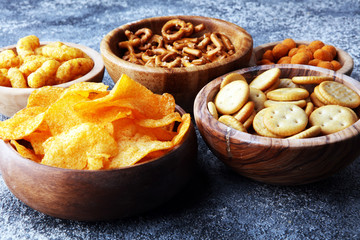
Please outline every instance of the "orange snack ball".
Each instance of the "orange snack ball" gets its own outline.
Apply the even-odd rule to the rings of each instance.
[[[268,50],[267,49],[263,55],[263,59],[266,59],[272,62],[274,62],[274,58],[273,53],[271,49]]]
[[[318,49],[321,49],[325,44],[321,41],[319,40],[315,40],[311,42],[308,46],[311,50],[313,53]]]
[[[275,59],[280,59],[282,57],[287,55],[289,50],[290,50],[289,47],[283,44],[279,43],[280,44],[275,45],[272,51],[273,55]]]
[[[336,48],[334,46],[330,45],[326,45],[321,48],[321,49],[325,50],[331,53],[332,57],[332,58],[336,58],[335,57],[337,53]]]
[[[334,70],[334,66],[332,65],[330,61],[320,61],[317,66],[320,67],[332,70]]]
[[[289,56],[283,56],[285,57],[280,58],[277,63],[278,64],[291,64],[291,57]]]
[[[303,52],[302,52],[295,54],[291,59],[291,64],[308,64],[309,60],[310,60],[307,54]]]
[[[317,49],[314,53],[314,58],[325,61],[329,61],[333,60],[332,54],[326,50],[322,49]]]
[[[334,71],[336,71],[340,69],[341,67],[342,69],[342,64],[341,66],[340,62],[336,61],[337,60],[332,60],[331,63],[333,65],[334,69]]]
[[[298,49],[305,48],[309,47],[303,44],[300,44],[298,47]]]
[[[311,60],[314,58],[313,55],[312,51],[310,49],[306,48],[302,48],[298,50],[297,53],[303,52],[308,55],[310,61]]]
[[[309,61],[308,64],[313,66],[317,66],[318,64],[321,60],[317,59],[313,59]]]
[[[275,63],[267,59],[263,59],[259,61],[258,60],[257,65],[270,65]]]
[[[282,42],[282,44],[286,45],[286,47],[287,45],[289,49],[296,48],[296,44],[294,40],[290,38],[286,38],[288,39],[284,39]]]
[[[292,57],[293,56],[297,53],[299,49],[297,48],[293,48],[289,50],[288,56]]]

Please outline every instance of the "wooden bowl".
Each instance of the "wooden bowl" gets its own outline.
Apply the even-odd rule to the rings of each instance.
[[[12,116],[17,112],[26,106],[28,97],[35,88],[16,88],[6,87],[0,86],[0,113],[8,117]],[[88,47],[82,45],[71,43],[63,43],[69,46],[79,48],[89,56],[94,62],[94,67],[90,72],[83,76],[75,80],[71,81],[61,84],[54,86],[66,88],[75,83],[80,82],[101,82],[103,78],[104,72],[105,67],[102,59],[100,54],[94,50]],[[16,45],[12,45],[6,47],[0,48],[0,52],[5,50],[12,49],[16,54]],[[51,42],[43,42],[39,45],[45,45]]]
[[[167,201],[185,186],[196,170],[197,140],[193,124],[191,124],[190,128],[183,141],[180,145],[165,155],[161,157],[145,163],[113,170],[77,170],[58,168],[40,164],[22,157],[14,150],[10,144],[0,140],[0,170],[3,178],[10,191],[19,199],[30,207],[51,216],[66,219],[86,221],[107,220],[120,218],[139,214],[154,208]],[[182,115],[185,111],[178,107],[178,110]]]
[[[194,115],[197,126],[204,140],[212,152],[227,165],[238,173],[246,177],[259,181],[272,184],[285,185],[294,185],[305,184],[321,180],[331,175],[351,163],[360,153],[360,137],[359,133],[360,129],[360,121],[345,129],[336,133],[328,135],[305,139],[284,139],[264,137],[238,131],[223,124],[216,120],[209,112],[207,108],[207,103],[213,100],[219,90],[221,82],[225,75],[215,79],[205,86],[198,94],[195,100],[194,107]],[[289,65],[265,65],[242,69],[234,72],[242,74],[246,79],[251,81],[254,77],[271,68],[276,67],[281,68],[281,77],[290,77],[302,75],[323,76],[331,76],[337,81],[343,83],[360,94],[360,83],[349,76],[325,69],[317,67],[302,65]],[[359,115],[358,108],[356,113]]]
[[[341,49],[334,46],[335,47],[337,51],[337,55],[335,58],[335,60],[339,61],[342,66],[343,67],[336,72],[340,73],[345,74],[349,76],[351,75],[354,65],[354,63],[352,57],[345,51]],[[260,45],[253,49],[253,59],[251,60],[252,64],[251,63],[252,66],[256,65],[256,62],[262,59],[262,57],[266,50],[273,49],[273,47],[277,44],[281,43],[281,41],[277,41],[279,42],[273,42]],[[297,46],[301,44],[308,45],[312,42],[309,41],[295,41],[297,45]]]
[[[207,83],[214,78],[239,68],[248,66],[252,51],[253,43],[252,37],[242,28],[232,23],[217,19],[198,16],[166,16],[145,19],[127,24],[119,27],[111,31],[101,41],[100,49],[107,71],[114,82],[117,82],[123,72],[152,91],[160,94],[165,92],[170,93],[175,97],[176,102],[186,110],[191,111],[195,97],[199,90]],[[174,68],[170,69],[157,67],[150,67],[131,63],[120,58],[121,52],[118,46],[119,42],[128,40],[124,34],[125,30],[135,31],[145,27],[150,28],[153,32],[161,35],[161,28],[167,21],[175,18],[179,18],[194,25],[204,23],[206,27],[206,32],[221,32],[230,38],[237,52],[233,55],[221,61],[193,67]]]

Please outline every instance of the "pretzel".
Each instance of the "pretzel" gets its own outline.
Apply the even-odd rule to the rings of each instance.
[[[135,32],[135,36],[140,37],[141,44],[143,44],[147,42],[152,36],[153,35],[152,32],[149,28],[144,28],[140,29]]]
[[[185,33],[189,31],[189,26],[186,25],[185,21],[178,19],[172,19],[165,23],[161,31],[162,35],[166,40],[171,41],[177,40],[183,37]],[[173,30],[174,29],[177,31],[173,32]]]

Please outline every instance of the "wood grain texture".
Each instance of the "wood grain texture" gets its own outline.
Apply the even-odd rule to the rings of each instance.
[[[16,88],[4,87],[0,86],[0,114],[10,117],[14,115],[18,111],[26,106],[28,97],[35,88]],[[72,81],[57,85],[55,86],[65,88],[75,83],[80,82],[101,82],[103,78],[104,74],[105,67],[102,59],[100,54],[96,51],[88,47],[81,45],[73,43],[64,42],[64,44],[73,47],[80,49],[88,55],[94,62],[94,67],[90,72],[83,76]],[[0,48],[0,52],[5,50],[12,49],[16,54],[16,45],[12,45],[6,47]],[[41,42],[41,46],[52,42]]]
[[[306,139],[282,139],[263,137],[237,131],[219,122],[211,116],[207,108],[207,102],[212,101],[219,90],[220,84],[222,80],[226,75],[214,79],[200,91],[195,100],[194,107],[194,115],[197,126],[204,140],[213,153],[221,160],[236,172],[242,175],[255,180],[272,184],[285,185],[296,185],[319,181],[331,175],[351,163],[360,153],[360,148],[358,147],[360,143],[360,121],[358,121],[350,127],[336,133],[324,136]],[[273,67],[277,67],[281,69],[281,77],[290,77],[304,75],[320,76],[318,75],[332,76],[334,80],[343,83],[353,89],[360,95],[360,83],[346,75],[322,68],[302,65],[264,65],[238,70],[236,72],[244,75],[246,79],[251,80],[256,76],[264,71]],[[359,115],[359,109],[356,109],[357,114]]]
[[[196,95],[201,88],[211,80],[226,73],[237,69],[240,67],[247,67],[251,57],[253,45],[252,37],[242,28],[234,24],[221,20],[212,18],[197,16],[167,16],[165,17],[157,17],[145,19],[118,27],[107,34],[101,41],[100,49],[107,71],[114,82],[117,82],[121,75],[123,73],[142,84],[152,91],[160,94],[165,92],[170,93],[174,96],[177,103],[188,111],[192,111],[193,103]],[[154,33],[161,34],[161,28],[167,21],[175,18],[179,18],[187,22],[191,22],[194,26],[203,22],[206,27],[206,32],[221,32],[230,38],[236,50],[235,54],[221,61],[193,67],[166,69],[168,68],[149,67],[131,63],[120,58],[122,54],[118,46],[118,42],[126,40],[125,30],[135,31],[144,27],[150,28]]]
[[[34,209],[54,217],[73,220],[90,221],[117,219],[142,213],[161,205],[172,197],[185,186],[196,171],[197,141],[194,127],[192,123],[189,130],[182,144],[164,156],[146,163],[114,170],[75,170],[58,168],[42,165],[22,157],[12,148],[10,144],[0,140],[0,170],[5,183],[13,194],[24,203]],[[179,112],[184,113],[182,109],[177,107]]]
[[[337,51],[337,55],[335,58],[335,60],[339,61],[342,66],[343,67],[336,72],[340,73],[345,74],[349,76],[351,75],[354,65],[354,62],[351,56],[345,51],[341,49],[334,46],[335,47]],[[257,61],[261,60],[263,55],[267,50],[272,49],[276,45],[282,42],[283,41],[276,41],[278,42],[273,42],[260,45],[254,48],[253,53],[253,55],[251,61],[251,66],[255,66]],[[308,45],[312,42],[310,41],[295,41],[297,45],[297,46],[301,44]]]

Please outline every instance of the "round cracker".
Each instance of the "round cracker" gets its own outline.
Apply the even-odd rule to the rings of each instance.
[[[314,89],[313,93],[315,94],[317,99],[322,103],[325,105],[328,105],[332,103],[328,101],[322,96],[322,95],[319,90],[319,86],[316,86]]]
[[[246,83],[246,81],[245,77],[241,74],[237,73],[231,73],[227,75],[226,75],[224,79],[222,81],[220,85],[220,89],[221,89],[226,85],[231,82],[238,80],[245,81]]]
[[[278,88],[297,88],[301,87],[299,85],[294,83],[290,78],[281,78],[280,77],[279,82],[280,80]]]
[[[267,129],[277,135],[284,137],[290,136],[298,133],[302,131],[306,128],[308,122],[308,118],[304,110],[296,105],[290,104],[279,104],[271,107],[265,112],[264,117],[264,124]]]
[[[219,113],[224,114],[232,114],[236,112],[247,102],[249,95],[250,91],[247,82],[238,80],[230,83],[226,85],[221,89],[220,90],[216,96],[214,102],[217,109]]]
[[[249,85],[251,87],[256,88],[263,91],[267,89],[271,86],[276,83],[276,82],[280,76],[281,72],[279,68],[272,68],[262,73],[255,78]]]
[[[270,107],[277,104],[293,104],[298,106],[302,108],[306,106],[306,100],[302,99],[303,100],[289,101],[278,101],[270,100],[266,100],[264,104],[265,107]]]
[[[242,123],[235,119],[233,116],[229,115],[221,115],[223,116],[219,117],[218,121],[226,125],[235,129],[243,132],[247,132],[246,128],[244,127]]]
[[[308,117],[309,115],[310,117],[311,112],[312,113],[314,109],[314,104],[311,102],[307,102],[305,110],[304,110]]]
[[[265,93],[258,89],[250,87],[249,100],[250,101],[254,102],[255,105],[254,108],[255,111],[258,112],[264,108],[264,104],[267,99]]]
[[[337,105],[327,105],[318,108],[312,112],[309,118],[309,122],[311,126],[317,125],[321,127],[321,133],[325,135],[337,132],[346,128],[350,126],[357,121],[357,117],[351,112],[349,108]]]
[[[333,81],[333,79],[332,77],[320,76],[295,76],[292,78],[292,82],[296,84],[320,84],[321,82],[328,81]]]
[[[319,91],[324,98],[325,99],[332,104],[340,105],[343,106],[351,108],[355,108],[359,106],[360,104],[360,96],[352,89],[341,83],[333,81],[325,81],[319,84]]]
[[[218,119],[218,112],[217,112],[215,104],[211,101],[209,103],[208,101],[207,107],[208,105],[208,109],[211,115],[216,119]]]
[[[290,139],[298,139],[309,138],[318,136],[321,132],[321,127],[316,125],[315,125],[301,132],[290,137],[287,138]]]
[[[257,134],[261,135],[262,136],[276,138],[281,138],[281,136],[275,134],[270,131],[265,127],[264,122],[264,116],[266,112],[269,108],[265,108],[261,110],[255,115],[255,116],[253,120],[253,127]]]
[[[306,98],[309,96],[309,92],[305,89],[301,88],[278,88],[267,93],[266,95],[268,99],[278,101],[292,101],[301,100]]]
[[[310,98],[312,102],[316,107],[320,107],[325,105],[324,103],[319,100],[314,92],[310,94]]]
[[[244,121],[243,125],[247,130],[251,125],[252,127],[253,121],[256,115],[256,111],[253,111],[251,115]]]
[[[250,101],[246,103],[237,113],[233,115],[237,120],[243,123],[252,113],[254,110],[255,105],[254,102]]]

